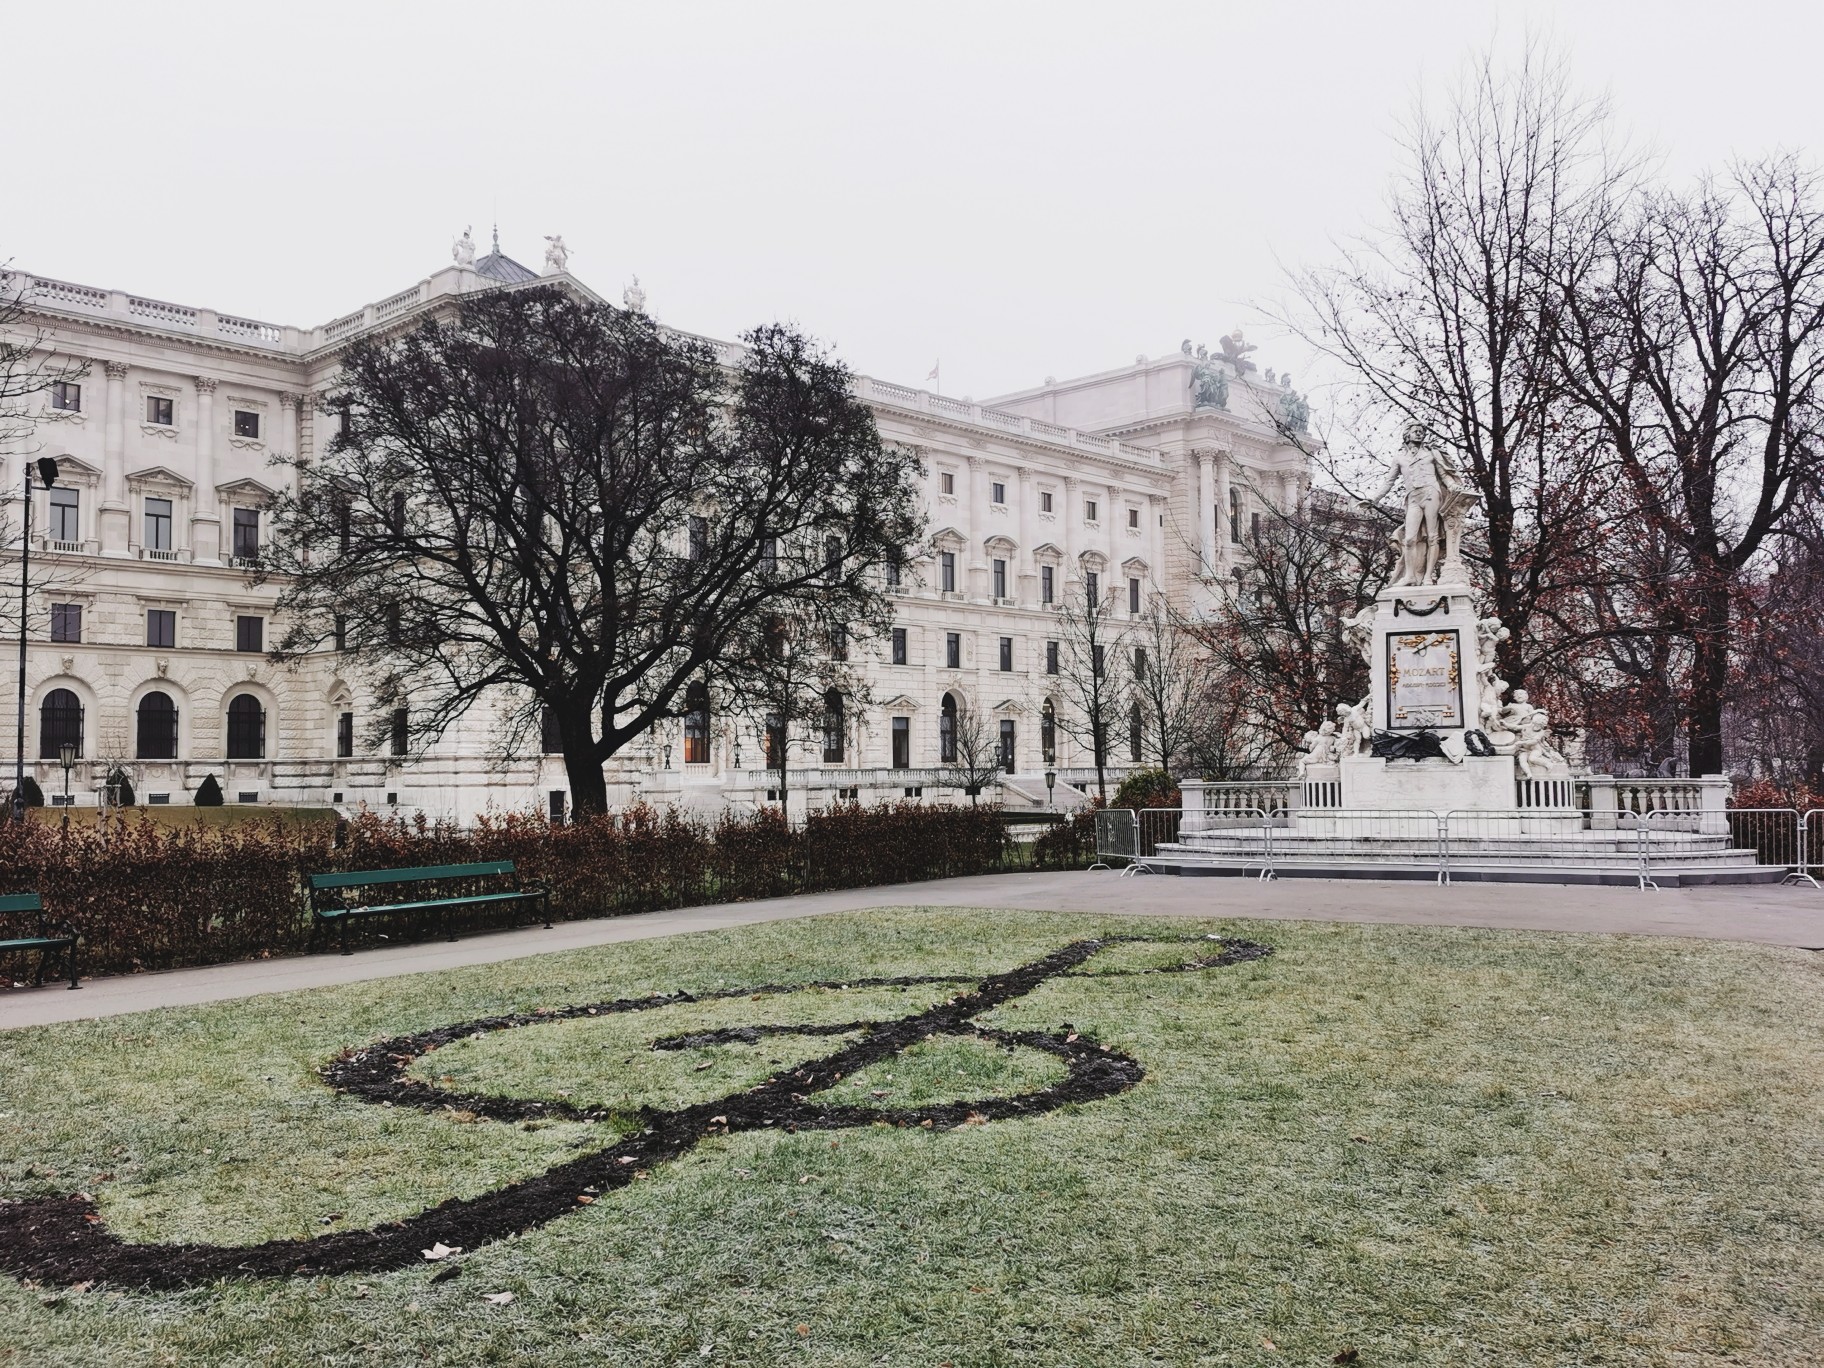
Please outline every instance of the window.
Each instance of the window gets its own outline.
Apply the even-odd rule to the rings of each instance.
[[[1056,764],[1056,728],[1055,707],[1051,700],[1047,698],[1042,709],[1040,719],[1040,731],[1042,762],[1048,765]]]
[[[334,646],[337,651],[343,651],[347,649],[347,616],[342,614],[336,614],[334,618]]]
[[[895,769],[910,769],[910,720],[906,717],[894,717],[891,721],[891,744],[892,748],[891,767]]]
[[[841,578],[845,550],[842,538],[835,536],[825,538],[824,547],[824,576],[827,582],[835,582]]]
[[[234,410],[234,435],[241,438],[258,439],[260,435],[260,416],[257,412]]]
[[[1127,525],[1129,529],[1137,530],[1140,525],[1140,510],[1136,507],[1129,507],[1128,512]]]
[[[955,477],[953,472],[945,471],[940,473],[940,493],[946,495],[955,495]]]
[[[776,615],[769,615],[763,625],[762,651],[767,660],[778,662],[785,659],[787,643],[787,635],[784,620]]]
[[[848,630],[845,625],[838,623],[830,627],[828,637],[828,653],[833,661],[846,662],[849,656],[848,639]]]
[[[1053,512],[1053,494],[1049,491],[1041,491],[1040,496],[1040,511],[1047,513]]]
[[[541,753],[548,755],[562,753],[563,749],[562,735],[557,710],[546,704],[541,710],[540,729]]]
[[[409,736],[409,714],[408,709],[401,707],[392,710],[389,729],[390,754],[395,757],[401,757],[407,755]]]
[[[946,667],[952,669],[961,669],[961,638],[959,633],[951,632],[946,634]]]
[[[549,821],[552,826],[563,826],[567,819],[567,792],[561,789],[548,791],[548,813]]]
[[[1136,647],[1133,651],[1132,665],[1134,678],[1138,681],[1144,681],[1147,676],[1147,653],[1144,647]]]
[[[1007,587],[1007,561],[1002,558],[995,558],[992,563],[993,595],[998,599],[1008,598]]]
[[[167,498],[149,498],[144,499],[144,518],[145,522],[144,545],[149,550],[167,552],[172,551],[173,515],[173,501]]]
[[[54,410],[73,412],[81,412],[81,387],[79,383],[63,381],[52,382],[50,393],[50,407]]]
[[[708,558],[708,526],[707,519],[698,515],[690,515],[688,522],[688,559],[693,562],[700,562]]]
[[[79,518],[79,494],[76,489],[57,487],[49,490],[49,536],[54,542],[73,543],[80,541]]]
[[[955,552],[940,552],[940,583],[942,592],[949,593],[956,592],[956,559]]]
[[[338,758],[349,758],[353,757],[354,741],[354,715],[352,711],[343,710],[338,714],[336,730],[336,754]]]
[[[999,764],[1003,771],[1010,774],[1015,771],[1015,723],[1013,719],[1001,719],[999,726]]]
[[[957,704],[953,695],[946,693],[941,700],[940,715],[940,763],[955,763],[957,756]]]
[[[1046,642],[1046,674],[1055,676],[1060,673],[1060,659],[1059,642],[1054,640]]]
[[[352,507],[347,501],[340,501],[336,506],[336,512],[339,546],[340,551],[346,554],[350,549],[352,530]]]
[[[891,663],[898,665],[906,665],[908,661],[908,636],[907,629],[902,627],[892,628]]]
[[[83,748],[83,707],[77,695],[68,689],[53,689],[45,696],[40,709],[40,759],[60,760],[62,745],[71,744],[79,757]]]
[[[885,586],[890,590],[898,589],[901,585],[902,571],[899,549],[894,549],[889,554],[884,566],[884,576]]]
[[[769,576],[777,573],[779,538],[769,536],[762,539],[760,550],[760,569],[762,573]]]
[[[1011,672],[1013,668],[1013,638],[1004,636],[999,639],[999,667],[1002,672]]]
[[[839,764],[843,762],[845,753],[845,713],[843,700],[839,691],[832,689],[824,696],[823,729],[823,761],[827,764]]]
[[[1128,612],[1133,615],[1138,615],[1141,610],[1141,582],[1138,578],[1130,577],[1128,581]]]
[[[169,760],[177,757],[177,709],[170,695],[161,690],[152,690],[141,699],[136,712],[137,732],[136,758],[151,760]]]
[[[1004,482],[995,481],[991,486],[991,503],[998,505],[1006,505],[1006,486]]]
[[[1231,487],[1229,494],[1229,538],[1232,543],[1240,543],[1240,530],[1239,491]]]
[[[175,610],[163,609],[148,609],[146,616],[146,646],[152,647],[175,648]]]
[[[260,515],[257,509],[236,507],[232,513],[232,554],[236,559],[250,562],[258,560],[260,552]]]
[[[1137,702],[1130,707],[1129,724],[1129,748],[1130,760],[1135,763],[1140,763],[1142,756],[1144,726],[1141,705]]]
[[[1055,576],[1054,567],[1048,565],[1040,567],[1041,593],[1041,601],[1043,605],[1052,605],[1055,601]]]
[[[1099,573],[1094,571],[1088,571],[1085,575],[1085,581],[1086,601],[1092,611],[1099,605]]]
[[[81,639],[82,607],[78,604],[52,604],[50,610],[50,638],[51,642],[80,643]]]
[[[162,426],[171,426],[174,422],[174,411],[172,398],[148,395],[146,399],[146,423]]]
[[[395,645],[400,644],[402,637],[402,612],[400,604],[395,600],[385,604],[384,615],[385,636],[388,643]]]
[[[1105,670],[1105,645],[1098,643],[1092,646],[1092,673],[1095,678],[1103,677]]]
[[[688,764],[708,764],[710,759],[710,706],[707,685],[699,680],[689,685],[685,694],[684,741],[684,761]]]
[[[235,696],[228,705],[226,758],[231,759],[264,759],[265,717],[264,709],[257,697],[244,693]]]
[[[782,769],[785,765],[785,729],[779,713],[773,710],[765,715],[763,729],[765,767],[770,770]],[[769,790],[768,801],[777,801],[777,790]]]
[[[395,536],[402,536],[405,530],[406,516],[406,496],[403,490],[393,492],[391,500],[390,527]]]
[[[263,650],[263,618],[251,615],[238,615],[236,619],[236,650],[240,652],[259,653]]]
[[[1085,503],[1085,522],[1096,523],[1099,519],[1099,507],[1097,501],[1088,499]]]

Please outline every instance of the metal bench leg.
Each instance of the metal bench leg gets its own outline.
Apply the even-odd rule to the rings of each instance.
[[[347,942],[347,927],[349,918],[346,914],[338,919],[338,931],[340,950],[344,956],[352,954]]]
[[[550,909],[550,902],[548,893],[541,898],[541,904],[544,914],[544,929],[552,929],[553,924]]]
[[[77,959],[78,941],[73,939],[68,948],[68,965],[70,977],[69,990],[77,990],[80,986],[78,979],[78,963]]]

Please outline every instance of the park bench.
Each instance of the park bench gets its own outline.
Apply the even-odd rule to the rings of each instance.
[[[542,884],[521,884],[513,861],[495,861],[483,863],[310,875],[309,884],[314,940],[328,925],[336,925],[341,952],[348,955],[347,930],[350,921],[379,916],[406,916],[436,919],[451,941],[457,939],[451,925],[451,914],[467,907],[512,906],[517,926],[519,909],[534,902],[542,908],[546,927],[550,927],[549,890]],[[512,880],[510,889],[386,903],[354,902],[352,890],[407,884],[430,884],[458,881],[469,882],[502,877]]]
[[[59,949],[63,950],[71,989],[77,988],[77,946],[79,934],[70,922],[48,918],[38,893],[22,893],[0,896],[0,952],[40,952],[36,983],[42,985],[51,953]],[[13,927],[30,924],[31,934],[11,934]]]

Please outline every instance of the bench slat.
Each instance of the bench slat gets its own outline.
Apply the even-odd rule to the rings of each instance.
[[[507,892],[466,897],[388,904],[377,904],[351,908],[328,908],[319,910],[316,915],[327,920],[351,916],[359,916],[516,900],[531,900],[543,897],[545,893],[541,890],[530,892]]]
[[[396,883],[510,874],[516,872],[513,861],[494,861],[472,864],[310,875],[310,885],[313,890],[355,887]]]
[[[70,945],[74,943],[76,938],[68,935],[58,936],[35,937],[0,940],[0,951]]]
[[[43,910],[42,897],[36,892],[0,896],[0,913],[15,912],[35,912]]]

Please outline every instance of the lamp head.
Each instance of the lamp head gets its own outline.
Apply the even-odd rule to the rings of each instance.
[[[76,748],[73,743],[66,742],[61,745],[60,750],[61,763],[66,768],[71,767],[75,761],[76,753]]]

